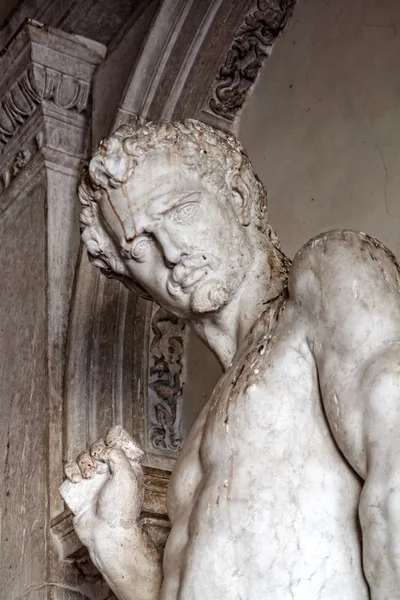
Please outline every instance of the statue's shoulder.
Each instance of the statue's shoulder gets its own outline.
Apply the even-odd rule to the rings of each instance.
[[[333,230],[321,234],[312,239],[308,242],[299,250],[294,259],[293,264],[294,268],[302,266],[311,266],[315,269],[330,267],[335,268],[348,269],[361,264],[375,266],[377,262],[395,269],[398,273],[399,265],[393,253],[378,240],[364,233],[351,230]]]
[[[400,266],[393,253],[380,242],[364,233],[350,230],[334,230],[319,235],[308,242],[301,248],[294,258],[289,279],[289,290],[296,296],[307,294],[323,294],[327,300],[329,294],[332,298],[359,285],[375,290],[377,294],[386,293],[389,289],[394,293],[400,296]]]

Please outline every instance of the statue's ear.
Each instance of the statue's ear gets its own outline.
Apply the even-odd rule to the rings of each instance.
[[[247,184],[242,177],[236,176],[233,182],[232,187],[232,193],[235,203],[237,213],[243,226],[248,226],[251,221],[251,204],[252,200],[250,197],[250,190]]]

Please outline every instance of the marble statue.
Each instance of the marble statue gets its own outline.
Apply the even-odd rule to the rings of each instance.
[[[267,220],[266,193],[239,141],[194,119],[175,123],[151,122],[122,127],[99,145],[80,184],[82,237],[91,261],[106,274],[188,322],[220,360],[225,372],[189,435],[172,474],[167,502],[172,527],[162,559],[137,522],[143,497],[142,449],[118,426],[67,465],[62,494],[75,516],[75,530],[117,597],[122,600],[399,600],[400,588],[400,268],[394,257],[381,243],[363,233],[336,230],[318,236],[299,250],[292,264],[281,252],[278,240]]]

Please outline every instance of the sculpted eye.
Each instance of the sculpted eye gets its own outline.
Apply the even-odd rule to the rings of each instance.
[[[139,259],[143,257],[151,246],[151,239],[148,237],[143,237],[136,240],[131,249],[131,254],[132,258],[137,259]]]
[[[195,215],[198,209],[198,204],[194,202],[190,202],[192,203],[187,203],[176,208],[174,218],[179,222],[185,221],[190,219]]]

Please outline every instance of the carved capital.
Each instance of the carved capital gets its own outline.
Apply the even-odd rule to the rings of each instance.
[[[24,168],[43,145],[75,155],[84,156],[89,141],[86,112],[90,103],[90,94],[92,78],[95,70],[102,61],[105,53],[105,48],[99,44],[49,28],[29,20],[4,49],[0,56],[0,71],[2,75],[2,89],[0,97],[0,171],[2,182],[2,191],[8,187],[14,177]]]
[[[50,101],[60,108],[75,110],[79,113],[86,109],[88,102],[90,86],[89,82],[62,73],[44,65],[34,64],[29,64],[27,68],[3,97],[0,104],[0,144],[2,149],[16,132],[20,125],[31,116],[38,104],[45,100]]]

